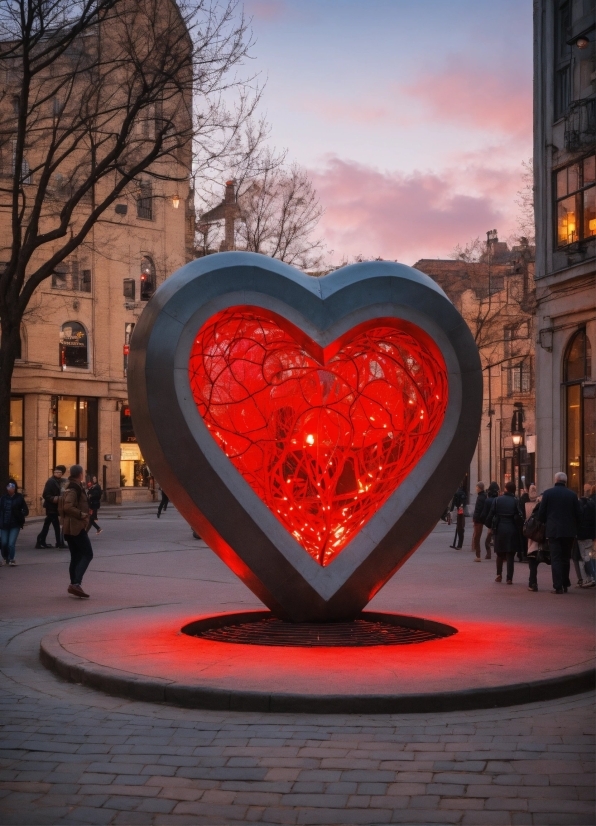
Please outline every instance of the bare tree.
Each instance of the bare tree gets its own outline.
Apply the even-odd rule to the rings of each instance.
[[[250,44],[244,19],[233,0],[214,5],[210,0],[43,0],[2,0],[0,7],[0,209],[8,219],[0,245],[0,463],[0,479],[7,476],[11,380],[20,345],[20,324],[37,288],[87,239],[92,228],[118,197],[141,197],[148,181],[189,181],[190,177],[207,177],[235,151],[240,127],[250,118],[259,95],[250,78],[242,79],[238,72]]]
[[[231,205],[224,200],[220,205],[210,210],[199,219],[198,230],[202,234],[201,245],[205,253],[209,251],[209,246],[217,244],[227,209],[229,217],[232,205],[235,219],[235,248],[261,253],[305,269],[317,268],[322,260],[324,246],[322,239],[312,237],[323,211],[313,186],[306,171],[294,163],[288,169],[283,165],[284,155],[274,153],[265,146],[259,147],[239,170],[240,180],[234,179],[235,203]],[[223,247],[228,248],[226,237]]]

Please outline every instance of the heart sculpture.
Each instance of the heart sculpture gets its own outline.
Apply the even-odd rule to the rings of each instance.
[[[439,287],[427,276],[411,268],[388,262],[371,262],[346,267],[321,278],[309,277],[282,263],[255,253],[222,253],[189,263],[165,282],[150,301],[134,331],[129,360],[129,398],[137,439],[155,476],[192,527],[277,616],[295,621],[341,620],[355,617],[430,532],[467,470],[477,442],[482,400],[482,375],[477,349],[468,327]]]
[[[355,329],[340,349],[337,342],[327,348],[329,357],[312,341],[300,343],[304,337],[290,324],[258,308],[234,307],[215,314],[200,330],[190,354],[190,385],[200,414],[218,445],[264,503],[310,555],[321,565],[329,564],[385,502],[428,448],[443,422],[448,393],[446,367],[439,351],[422,331],[391,319]]]

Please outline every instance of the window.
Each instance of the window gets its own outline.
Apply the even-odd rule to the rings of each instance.
[[[62,370],[69,368],[77,368],[81,369],[88,368],[88,349],[87,334],[84,328],[79,322],[69,321],[62,325],[60,334],[59,357]]]
[[[98,400],[94,398],[85,398],[74,396],[53,396],[51,412],[51,434],[53,438],[53,467],[60,463],[68,466],[77,463],[82,465],[88,475],[98,475]]]
[[[529,360],[525,360],[520,363],[509,368],[508,373],[508,395],[512,395],[518,393],[529,393],[531,389],[531,365]]]
[[[9,477],[15,479],[20,489],[23,487],[23,458],[24,420],[24,397],[12,396],[10,402],[9,457]]]
[[[156,280],[155,267],[152,260],[149,256],[143,256],[141,263],[141,300],[144,301],[149,300],[155,291],[156,285]]]
[[[123,280],[123,296],[128,299],[134,301],[135,299],[136,286],[135,279],[128,278]]]
[[[65,264],[59,265],[52,274],[52,279],[51,284],[53,289],[70,290],[91,293],[91,269],[80,269],[78,261],[74,260],[69,265]]]
[[[576,242],[596,236],[596,156],[592,154],[580,161],[557,171],[555,175],[557,238],[556,245],[560,248]]]
[[[153,219],[153,206],[152,185],[151,181],[145,180],[140,182],[139,187],[139,194],[137,200],[137,216],[142,219],[151,220]]]
[[[571,20],[570,15],[570,2],[561,2],[556,10],[555,17],[555,71],[554,76],[555,118],[559,119],[566,113],[569,108],[572,96],[571,91],[571,48],[568,43]]]
[[[31,180],[30,169],[28,161],[23,157],[21,164],[21,175],[20,180],[21,184],[31,184]],[[15,174],[16,161],[17,139],[12,139],[12,156],[11,175]]]
[[[579,329],[569,343],[565,354],[563,375],[564,379],[566,416],[565,426],[566,460],[566,471],[568,478],[568,486],[580,496],[583,492],[583,483],[592,482],[596,469],[596,446],[595,441],[596,419],[596,399],[585,392],[591,387],[584,384],[591,377],[591,347],[585,329]]]

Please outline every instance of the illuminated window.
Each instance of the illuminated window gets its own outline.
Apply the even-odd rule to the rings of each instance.
[[[149,300],[155,291],[156,285],[156,275],[154,263],[149,256],[143,256],[141,260],[141,300],[144,301]]]
[[[88,347],[87,334],[83,326],[79,322],[69,321],[62,325],[60,335],[59,356],[61,368],[64,370],[68,368],[88,368]]]
[[[583,492],[583,483],[593,481],[596,468],[596,399],[587,392],[591,386],[585,382],[591,378],[591,345],[584,328],[575,333],[568,345],[564,362],[564,378],[566,409],[566,471],[568,478],[568,486],[580,496]]]
[[[557,237],[556,246],[560,248],[588,238],[596,236],[596,181],[595,177],[596,155],[590,155],[582,160],[557,171],[555,177]]]

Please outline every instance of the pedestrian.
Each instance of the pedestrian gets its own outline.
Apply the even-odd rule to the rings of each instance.
[[[15,566],[16,542],[20,531],[25,524],[25,520],[29,513],[28,507],[23,496],[19,491],[15,479],[10,479],[6,487],[6,492],[0,499],[0,544],[2,559],[7,566]]]
[[[164,490],[160,485],[161,497],[160,502],[158,506],[157,518],[160,518],[162,510],[165,512],[169,503],[169,499]]]
[[[538,566],[540,563],[540,553],[543,549],[540,543],[533,539],[528,539],[527,550],[527,557],[529,568],[529,578],[528,591],[538,592],[537,577]],[[529,487],[527,501],[523,504],[526,520],[538,509],[541,498],[538,494],[536,486],[532,484]]]
[[[596,485],[584,485],[584,495],[580,500],[582,515],[578,528],[577,541],[581,557],[584,563],[585,577],[582,587],[596,587],[596,561],[593,557],[596,538]]]
[[[36,549],[51,548],[52,544],[46,544],[46,540],[50,526],[52,526],[54,530],[56,542],[55,548],[64,548],[65,546],[61,536],[60,525],[58,513],[58,500],[62,492],[62,487],[61,480],[67,468],[63,465],[57,465],[54,470],[52,475],[45,484],[42,496],[43,502],[43,506],[46,512],[46,516],[41,531],[37,537],[35,547]]]
[[[476,491],[477,495],[473,515],[473,528],[472,549],[475,553],[475,561],[481,562],[481,553],[480,544],[484,525],[482,516],[487,498],[484,482],[479,481],[476,486]]]
[[[506,559],[506,581],[509,585],[513,584],[514,564],[514,559],[521,546],[521,533],[520,529],[523,522],[523,517],[519,507],[519,502],[515,496],[516,486],[514,482],[510,481],[505,484],[505,493],[493,499],[490,512],[490,516],[494,537],[494,547],[496,555],[497,573],[495,582],[501,582],[503,565]]]
[[[530,501],[529,490],[530,486],[526,487],[525,479],[522,476],[523,489],[519,499],[520,509],[523,515],[526,511],[526,504]],[[518,554],[518,558],[520,562],[527,560],[528,548],[528,540],[522,532],[521,537],[521,554]]]
[[[59,504],[65,539],[70,550],[71,560],[69,568],[70,582],[67,592],[82,599],[90,597],[82,588],[83,577],[93,557],[93,552],[86,528],[89,520],[89,504],[83,484],[84,476],[83,466],[73,465],[70,469],[70,473],[67,486]]]
[[[456,529],[454,537],[454,543],[449,547],[456,549],[461,549],[464,541],[465,527],[465,507],[467,503],[467,494],[465,489],[462,484],[456,492],[452,501],[452,509],[456,509],[457,514],[456,519]]]
[[[490,483],[487,493],[487,497],[481,517],[483,523],[487,529],[487,534],[485,538],[485,559],[490,560],[491,558],[491,549],[493,538],[492,522],[489,516],[493,500],[499,496],[499,486],[497,482],[494,481]]]
[[[571,584],[569,577],[571,552],[574,539],[577,535],[578,526],[582,517],[582,511],[578,498],[575,493],[567,488],[567,477],[565,473],[557,472],[554,478],[554,487],[547,489],[543,494],[538,513],[538,520],[544,524],[550,552],[553,587],[552,593],[557,594],[566,593]]]
[[[98,481],[96,476],[92,476],[92,482],[88,488],[87,493],[90,508],[89,521],[87,528],[88,532],[93,526],[96,530],[96,534],[99,535],[102,531],[102,530],[96,521],[101,504],[102,489]]]

